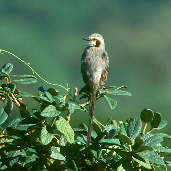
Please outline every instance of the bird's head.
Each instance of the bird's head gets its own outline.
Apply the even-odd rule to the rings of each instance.
[[[90,46],[97,47],[105,47],[104,40],[103,36],[97,33],[94,33],[92,34],[86,38],[84,38],[82,39],[88,41]]]

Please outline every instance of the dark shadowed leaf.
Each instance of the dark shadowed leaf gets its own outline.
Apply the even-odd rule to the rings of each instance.
[[[9,97],[8,97],[4,100],[3,104],[4,110],[7,114],[10,114],[12,111],[13,107],[13,103],[11,98]]]
[[[11,83],[9,84],[3,84],[1,85],[3,89],[7,92],[11,93],[15,93],[14,92],[16,89],[16,85]]]
[[[53,134],[48,133],[47,128],[46,130],[46,126],[44,126],[41,131],[41,135],[40,138],[43,145],[45,145],[49,144],[52,140],[54,136],[53,135]]]
[[[41,113],[41,116],[46,117],[54,117],[58,116],[61,112],[57,110],[56,111],[56,107],[52,105],[47,106]]]
[[[142,166],[147,169],[152,169],[152,168],[149,162],[147,162],[149,161],[145,162],[134,157],[133,156],[133,160],[140,164],[140,166]]]
[[[167,120],[161,120],[161,121],[158,126],[158,127],[154,129],[158,130],[162,129],[167,126]]]
[[[64,135],[66,139],[69,143],[73,143],[74,141],[74,132],[69,123],[69,122],[66,121],[63,117],[59,117],[59,118],[55,123],[57,129],[63,134],[64,134]]]
[[[45,100],[46,101],[50,101],[48,102],[53,103],[55,100],[51,94],[52,93],[50,93],[43,88],[45,87],[39,87],[38,89],[40,97],[41,98]]]
[[[144,109],[141,113],[141,115],[140,116],[142,121],[146,123],[151,122],[153,118],[153,111],[150,109]]]
[[[47,91],[53,96],[57,96],[59,93],[59,91],[53,88],[49,88]]]
[[[136,137],[133,148],[134,148],[135,151],[139,150],[138,149],[143,143],[144,142],[142,137],[141,136],[137,136],[139,137]]]
[[[155,112],[152,120],[150,123],[152,128],[158,128],[159,125],[161,121],[161,115],[162,114]]]
[[[116,129],[113,124],[110,124],[105,126],[105,131],[109,132],[108,133],[108,138],[112,138],[116,133]]]
[[[142,152],[147,150],[152,151],[154,149],[152,147],[148,146],[142,146],[144,145],[140,146],[137,150],[136,148],[136,152]]]
[[[122,134],[118,134],[118,138],[124,142],[125,143],[129,145],[133,144],[132,143],[131,139],[127,136]]]
[[[104,96],[108,104],[111,109],[111,110],[115,109],[117,105],[117,101],[105,95],[106,96]]]

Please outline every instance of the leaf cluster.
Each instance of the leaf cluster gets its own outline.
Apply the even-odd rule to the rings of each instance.
[[[18,89],[18,84],[32,84],[38,81],[33,75],[12,75],[13,65],[9,63],[1,67],[0,74],[0,170],[8,170],[12,169],[19,170],[84,170],[152,170],[166,168],[171,165],[171,162],[168,161],[168,157],[171,153],[171,149],[162,145],[165,138],[171,138],[171,136],[164,133],[158,133],[158,131],[167,125],[167,121],[162,119],[161,114],[145,108],[141,113],[139,119],[130,119],[125,122],[112,120],[108,124],[104,125],[95,118],[93,120],[93,130],[91,136],[92,140],[90,146],[86,148],[88,126],[83,122],[78,128],[73,128],[70,124],[70,119],[76,110],[87,112],[86,106],[90,103],[86,100],[89,95],[84,92],[80,95],[77,88],[73,92],[70,88],[63,96],[60,92],[53,88],[46,89],[42,87],[38,87],[38,94],[36,95]],[[131,96],[129,92],[122,90],[126,86],[118,87],[113,86],[98,90],[97,95],[97,99],[104,98],[111,109],[115,109],[117,102],[113,96],[122,95]],[[27,97],[36,103],[36,108],[29,107],[24,101]]]

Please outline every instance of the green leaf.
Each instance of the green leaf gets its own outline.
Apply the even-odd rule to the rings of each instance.
[[[171,138],[171,135],[170,135],[163,133],[157,133],[159,134],[154,134],[161,137],[162,138]]]
[[[167,120],[161,120],[161,121],[158,126],[158,127],[154,129],[158,130],[162,129],[167,126]]]
[[[144,142],[142,137],[141,136],[137,136],[139,137],[136,137],[133,148],[136,152],[138,149],[138,147],[139,149]]]
[[[147,150],[152,151],[153,151],[153,148],[149,146],[145,146],[141,145],[141,147],[140,145],[138,149],[136,149],[136,152],[142,152]]]
[[[47,106],[41,113],[41,116],[46,117],[54,117],[58,116],[61,112],[57,110],[56,111],[56,107],[52,105]]]
[[[119,124],[120,129],[120,133],[127,136],[127,132],[126,129],[127,129],[125,123],[121,122]]]
[[[156,148],[155,146],[155,151],[167,153],[171,153],[171,149],[163,147],[163,146],[159,144]]]
[[[147,160],[147,162],[145,162],[134,157],[132,157],[134,161],[135,161],[141,165],[139,166],[142,166],[147,169],[152,169],[150,164]]]
[[[146,146],[154,147],[154,149],[157,145],[163,141],[163,137],[159,136],[160,135],[147,134],[143,136],[144,144]]]
[[[55,123],[57,129],[63,134],[64,134],[64,135],[66,139],[69,143],[73,143],[74,141],[74,132],[69,123],[70,122],[67,122],[64,118],[60,116],[59,118]]]
[[[144,109],[141,113],[141,115],[140,116],[142,121],[146,123],[151,122],[153,118],[153,111],[150,109]]]
[[[49,156],[52,158],[58,160],[65,161],[66,159],[56,148],[52,146],[51,148],[52,152],[53,153]]]
[[[8,117],[8,115],[5,111],[4,108],[0,108],[0,125],[4,123]]]
[[[9,63],[5,64],[1,69],[1,72],[7,75],[9,75],[13,69],[13,64]]]
[[[53,96],[57,96],[59,94],[59,90],[58,92],[57,90],[53,88],[49,88],[47,91]]]
[[[18,78],[36,78],[32,75],[11,75],[11,77]]]
[[[116,145],[120,146],[121,145],[119,139],[102,139],[98,142],[101,144],[110,145]]]
[[[37,82],[37,78],[35,77],[31,77],[29,78],[25,78],[21,79],[13,80],[14,83],[19,84],[29,84],[36,83]]]
[[[149,161],[149,162],[154,164],[161,165],[165,166],[165,162],[164,161],[156,152],[152,151],[144,151],[139,153],[140,157],[144,158],[144,159]]]
[[[68,109],[70,113],[70,114],[74,113],[75,110],[82,110],[82,107],[79,105],[73,102],[69,102],[68,105]]]
[[[129,92],[121,90],[115,89],[113,90],[109,90],[110,94],[113,95],[120,95],[131,96],[133,95]]]
[[[167,166],[171,167],[171,161],[166,161],[167,165]]]
[[[117,101],[105,95],[104,97],[109,105],[109,106],[111,109],[111,110],[115,109],[117,105]]]
[[[51,94],[42,87],[39,87],[38,89],[40,97],[40,98],[45,100],[46,101],[50,101],[48,102],[53,103],[55,100]],[[42,97],[42,95],[43,95],[43,96]],[[47,99],[46,100],[46,98],[47,98]]]
[[[12,93],[14,93],[15,89],[16,91],[16,86],[17,85],[13,84],[9,83],[11,84],[3,84],[1,85],[3,89],[7,92]]]
[[[124,141],[122,142],[129,144],[127,145],[132,145],[132,143],[131,139],[127,136],[120,133],[118,135],[119,140]]]
[[[47,128],[46,130],[46,126],[44,126],[41,131],[41,135],[40,138],[43,145],[45,145],[49,144],[52,140],[54,136],[53,134],[48,133]]]
[[[152,128],[158,128],[159,125],[161,121],[161,115],[162,114],[155,112],[152,120],[150,123]]]
[[[142,125],[142,121],[139,119],[134,119],[130,121],[128,126],[127,129],[127,135],[133,140],[141,133]]]
[[[13,103],[10,97],[8,97],[4,100],[3,104],[4,110],[7,114],[10,114],[12,112],[13,108]]]

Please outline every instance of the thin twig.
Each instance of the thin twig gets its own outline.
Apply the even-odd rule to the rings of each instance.
[[[12,100],[13,100],[18,107],[20,107],[20,104],[14,95],[14,94],[11,93]]]
[[[145,123],[144,126],[142,133],[142,135],[145,135],[145,132],[147,127],[147,123]]]
[[[153,128],[151,128],[150,130],[146,132],[147,133],[145,134],[150,133],[155,129]]]

